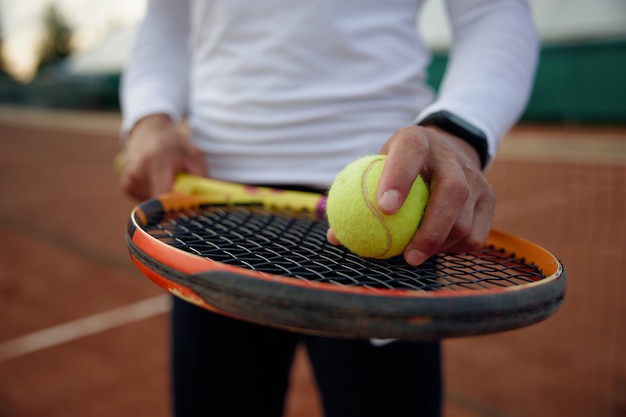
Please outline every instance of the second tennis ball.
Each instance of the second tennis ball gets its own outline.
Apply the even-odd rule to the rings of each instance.
[[[401,208],[393,215],[384,214],[378,209],[377,198],[378,183],[387,159],[386,155],[373,155],[360,158],[345,167],[338,175],[328,193],[326,213],[330,227],[341,244],[354,253],[364,257],[384,259],[400,255],[413,237],[421,221],[429,196],[429,189],[420,175],[415,182],[407,198]]]

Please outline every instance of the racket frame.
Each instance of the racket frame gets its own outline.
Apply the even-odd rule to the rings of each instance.
[[[153,238],[142,227],[151,219],[184,209],[206,205],[230,203],[259,204],[269,208],[283,206],[294,201],[289,198],[290,193],[302,194],[297,207],[320,214],[324,196],[311,193],[271,190],[223,183],[225,188],[215,194],[206,189],[184,190],[165,195],[134,208],[128,223],[126,237],[132,260],[141,272],[159,286],[174,295],[211,311],[239,319],[293,331],[345,338],[391,338],[418,341],[494,333],[528,326],[552,316],[560,307],[564,299],[566,287],[566,275],[564,267],[556,257],[537,245],[501,231],[492,230],[485,245],[497,248],[514,248],[544,273],[545,279],[517,286],[492,288],[481,290],[429,291],[344,287],[322,282],[315,282],[239,268],[179,250]],[[278,194],[282,200],[274,199]]]

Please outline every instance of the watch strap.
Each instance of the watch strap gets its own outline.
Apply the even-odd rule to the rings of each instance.
[[[489,162],[490,157],[488,143],[486,135],[482,130],[456,115],[446,110],[442,110],[431,114],[427,116],[417,124],[424,126],[434,125],[445,131],[462,139],[471,145],[477,152],[479,156],[481,164],[481,169],[485,168]]]

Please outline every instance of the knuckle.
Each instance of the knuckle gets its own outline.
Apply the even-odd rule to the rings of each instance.
[[[457,241],[466,240],[471,236],[472,228],[472,224],[471,219],[459,219],[455,224],[453,228],[450,233],[450,238],[451,238]]]
[[[496,205],[496,199],[495,194],[483,198],[478,201],[476,205],[476,209],[477,215],[488,215],[491,217],[495,211]]]
[[[462,245],[463,251],[470,252],[476,251],[482,248],[484,244],[484,240],[475,234],[470,234],[465,237]]]
[[[485,188],[480,196],[477,200],[475,206],[475,216],[487,216],[492,217],[495,211],[496,203],[496,191],[490,186]]]
[[[421,235],[419,240],[419,244],[414,247],[427,255],[433,255],[439,251],[445,239],[437,233],[428,232]]]
[[[470,186],[468,182],[464,177],[460,176],[447,176],[441,180],[440,187],[445,194],[452,197],[457,201],[464,203],[469,198],[470,194]]]
[[[400,130],[399,141],[405,146],[414,149],[419,152],[424,152],[428,151],[430,146],[429,141],[427,135],[423,131],[423,130],[416,126],[409,126],[411,127],[406,127]]]
[[[495,208],[495,205],[497,198],[496,192],[494,188],[491,184],[488,183],[487,191],[486,195],[486,199],[489,205],[490,205]]]

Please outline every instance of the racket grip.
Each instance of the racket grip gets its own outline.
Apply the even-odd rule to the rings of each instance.
[[[326,196],[322,194],[300,191],[277,189],[268,187],[254,186],[200,177],[181,172],[177,177],[172,191],[184,194],[198,196],[207,203],[218,204],[258,204],[270,208],[289,209],[297,211],[312,211],[322,218],[325,214],[326,202]]]

